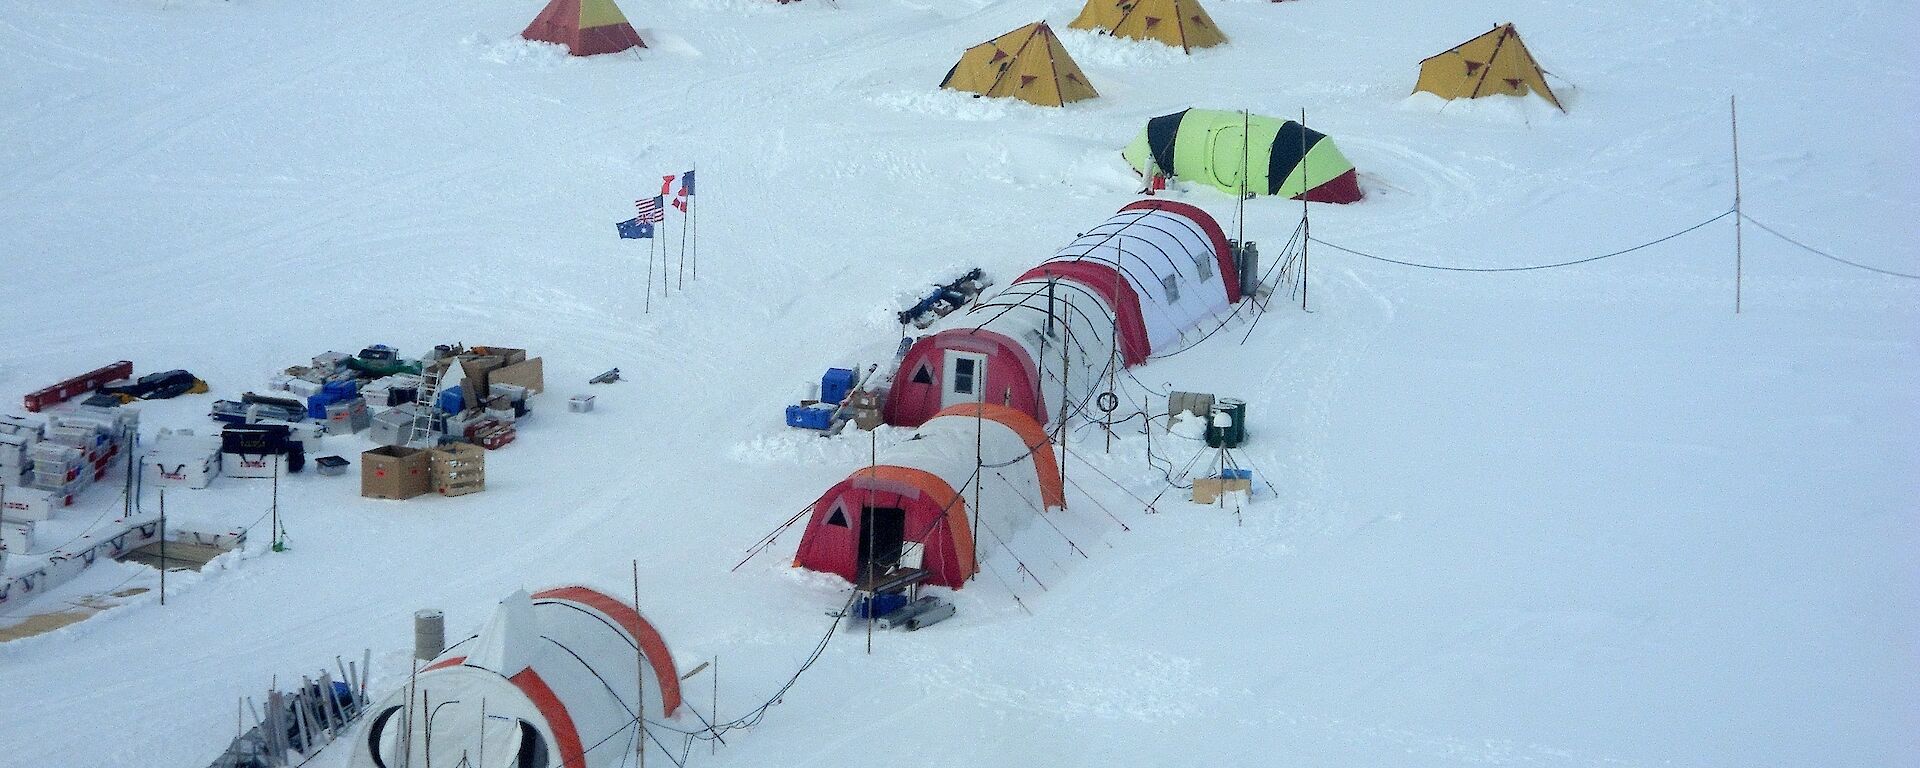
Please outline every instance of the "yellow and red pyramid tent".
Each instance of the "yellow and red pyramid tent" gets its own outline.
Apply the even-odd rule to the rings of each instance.
[[[1565,110],[1544,80],[1544,74],[1511,23],[1501,25],[1473,39],[1423,61],[1415,90],[1433,93],[1447,99],[1480,97],[1499,94],[1519,96],[1536,93],[1561,110]]]
[[[1099,95],[1045,22],[1035,22],[967,50],[942,82],[941,87],[992,97],[1009,96],[1043,106],[1061,106],[1066,103],[1093,98]]]
[[[1197,0],[1087,0],[1082,12],[1069,26],[1076,29],[1101,30],[1118,37],[1156,41],[1179,47],[1188,52],[1195,48],[1205,48],[1225,43],[1227,39]]]
[[[614,0],[552,0],[521,34],[524,39],[567,45],[571,56],[588,56],[646,47]]]

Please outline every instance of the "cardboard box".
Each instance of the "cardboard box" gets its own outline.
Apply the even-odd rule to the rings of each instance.
[[[465,399],[463,408],[470,409],[480,407],[484,399],[483,395],[488,392],[489,374],[506,364],[503,357],[489,355],[479,355],[460,358],[462,380],[459,385]]]
[[[542,358],[535,357],[506,365],[491,372],[488,379],[489,384],[503,384],[521,387],[532,393],[544,392],[544,374]]]
[[[384,446],[363,452],[361,457],[362,497],[392,499],[408,499],[431,491],[429,451],[401,446]]]
[[[507,366],[524,362],[528,359],[526,351],[523,349],[498,346],[476,346],[471,349],[472,354],[501,357]]]
[[[435,491],[445,496],[459,496],[484,491],[484,467],[485,453],[483,449],[473,444],[454,443],[429,450],[430,478]]]
[[[1199,504],[1215,504],[1221,495],[1229,493],[1250,493],[1252,487],[1250,478],[1231,478],[1205,477],[1195,479],[1192,491],[1192,501]]]

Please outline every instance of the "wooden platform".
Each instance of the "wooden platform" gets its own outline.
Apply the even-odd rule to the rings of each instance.
[[[230,550],[208,545],[184,542],[167,542],[165,546],[165,567],[169,570],[184,570],[200,571],[209,561]],[[164,567],[161,560],[161,544],[156,542],[130,551],[116,559],[126,562],[132,562],[156,568]]]
[[[69,609],[33,615],[18,623],[0,627],[0,643],[43,634],[84,620],[101,611],[118,604],[122,599],[147,592],[147,588],[132,588],[116,592],[109,596],[91,595],[69,604]]]

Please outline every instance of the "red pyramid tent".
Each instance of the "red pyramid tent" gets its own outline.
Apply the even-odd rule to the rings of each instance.
[[[524,39],[562,44],[575,56],[588,56],[646,47],[614,0],[552,0],[521,34]]]

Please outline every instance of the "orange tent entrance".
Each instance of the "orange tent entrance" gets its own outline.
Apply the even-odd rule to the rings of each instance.
[[[565,44],[572,56],[589,56],[646,47],[614,0],[552,0],[521,34],[525,40]]]
[[[919,428],[914,437],[887,451],[885,464],[860,468],[825,492],[815,503],[794,559],[794,566],[834,574],[853,582],[900,567],[920,567],[930,572],[925,583],[959,589],[976,571],[974,518],[993,535],[1009,536],[1043,509],[1065,507],[1057,461],[1044,429],[1027,414],[1005,406],[988,403],[967,403],[946,408]],[[991,477],[977,488],[976,457]],[[976,493],[982,504],[977,511],[971,506]]]

